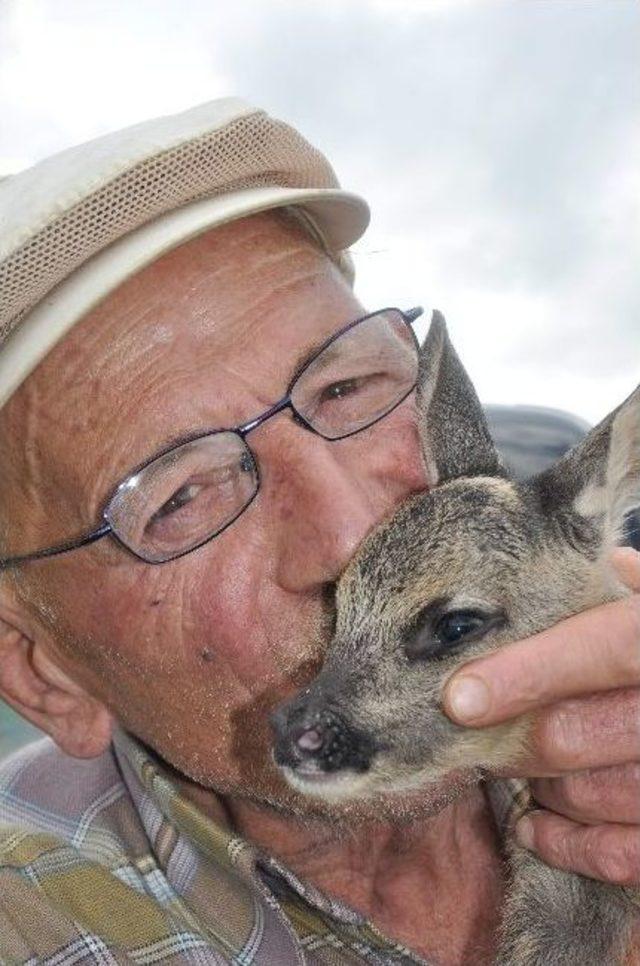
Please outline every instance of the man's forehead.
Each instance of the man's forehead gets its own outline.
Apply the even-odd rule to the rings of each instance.
[[[339,277],[328,258],[317,249],[307,234],[294,222],[281,213],[267,213],[216,228],[168,253],[125,282],[79,323],[51,355],[51,369],[59,374],[61,361],[73,365],[74,361],[87,360],[88,374],[99,376],[101,367],[110,363],[132,365],[136,355],[167,346],[176,338],[213,339],[219,350],[242,345],[247,339],[247,330],[259,324],[270,311],[278,313],[278,294],[269,283],[277,272],[280,291],[285,284],[294,285],[309,274],[327,272]]]
[[[14,439],[18,425],[31,422],[30,442],[40,439],[46,452],[40,472],[53,460],[72,466],[80,445],[81,460],[90,461],[93,450],[102,450],[108,432],[118,472],[147,457],[184,431],[211,427],[211,395],[199,397],[196,389],[190,399],[190,364],[211,360],[218,372],[236,367],[240,397],[250,369],[283,368],[288,359],[293,370],[298,350],[304,352],[314,340],[303,325],[280,329],[278,323],[285,304],[301,289],[313,292],[324,279],[323,289],[335,287],[337,302],[354,305],[352,293],[333,264],[294,219],[272,211],[217,228],[165,255],[120,286],[78,324],[29,377],[8,406]],[[270,339],[262,339],[263,353],[258,365],[251,349],[265,327]],[[177,385],[179,399],[188,398],[188,414],[174,410]],[[217,397],[216,402],[223,407],[227,400]],[[121,446],[123,436],[132,444]],[[130,424],[132,411],[137,425]]]

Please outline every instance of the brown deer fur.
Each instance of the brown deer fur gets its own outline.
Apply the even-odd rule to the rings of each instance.
[[[573,613],[625,595],[607,560],[618,540],[625,512],[640,501],[640,388],[552,468],[525,483],[508,479],[490,436],[475,391],[448,338],[443,318],[436,312],[422,350],[417,395],[424,456],[434,488],[410,500],[368,537],[337,585],[337,628],[320,674],[303,693],[277,712],[276,757],[292,785],[307,793],[335,799],[366,797],[388,791],[410,790],[437,781],[454,769],[464,769],[480,778],[517,759],[527,742],[527,718],[483,730],[464,729],[451,722],[440,709],[443,684],[454,670],[469,659],[542,630]],[[547,867],[533,854],[517,846],[508,833],[509,877],[498,963],[502,966],[599,966],[623,962],[632,907],[625,889]],[[296,743],[303,732],[324,743],[324,751],[315,755]],[[464,614],[461,638],[450,641],[452,621],[456,635],[456,615]]]

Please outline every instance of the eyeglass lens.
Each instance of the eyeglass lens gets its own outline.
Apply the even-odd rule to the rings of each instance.
[[[294,408],[313,429],[327,439],[335,440],[352,434],[370,425],[391,410],[415,384],[417,373],[417,357],[414,335],[398,310],[387,310],[365,319],[343,333],[319,353],[302,372],[292,387],[291,400]]]
[[[105,512],[112,529],[125,546],[147,561],[160,562],[182,555],[208,541],[235,520],[253,500],[259,485],[258,471],[252,453],[238,431],[218,431],[183,444],[158,457],[121,484]],[[416,383],[418,361],[415,337],[398,310],[385,310],[355,324],[326,345],[301,372],[290,389],[291,407],[313,430],[327,439],[334,440],[356,433],[382,418],[405,398]]]
[[[149,464],[117,491],[108,508],[107,516],[116,535],[128,547],[146,560],[154,562],[165,561],[195,548],[231,523],[253,499],[258,485],[258,474],[252,454],[241,437],[235,432],[219,432],[185,443]]]

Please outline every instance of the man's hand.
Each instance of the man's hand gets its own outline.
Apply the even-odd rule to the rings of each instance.
[[[467,665],[449,680],[444,695],[445,711],[456,722],[476,727],[491,725],[534,711],[535,717],[531,757],[517,768],[517,774],[533,778],[532,791],[541,808],[520,821],[516,833],[521,844],[535,851],[546,863],[615,884],[640,885],[640,553],[620,547],[612,557],[619,577],[634,593],[630,597],[569,618],[550,629]]]

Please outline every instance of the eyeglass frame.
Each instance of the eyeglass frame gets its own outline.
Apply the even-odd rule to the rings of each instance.
[[[315,428],[296,409],[292,399],[293,389],[305,372],[331,344],[357,326],[376,316],[390,311],[398,312],[411,334],[417,353],[420,345],[411,325],[425,312],[422,306],[416,306],[407,310],[402,310],[396,307],[385,307],[355,319],[329,337],[292,377],[282,398],[253,419],[233,428],[218,428],[196,433],[180,439],[145,460],[129,472],[114,486],[103,505],[102,513],[103,523],[89,534],[37,551],[0,560],[0,573],[31,561],[45,559],[90,545],[107,536],[112,536],[116,543],[135,558],[151,565],[159,565],[176,560],[204,546],[221,534],[239,518],[255,499],[260,489],[260,473],[258,461],[245,439],[255,429],[280,412],[290,409],[295,422],[304,427],[313,434],[331,443],[351,437],[378,423],[396,409],[415,390],[416,382],[394,404],[389,410],[357,429],[337,437],[328,437]],[[221,527],[201,542],[165,560],[149,560],[137,553],[120,538],[107,516],[111,504],[117,493],[150,464],[184,445],[222,433],[232,433],[240,437],[251,457],[256,478],[255,492],[236,514]]]

